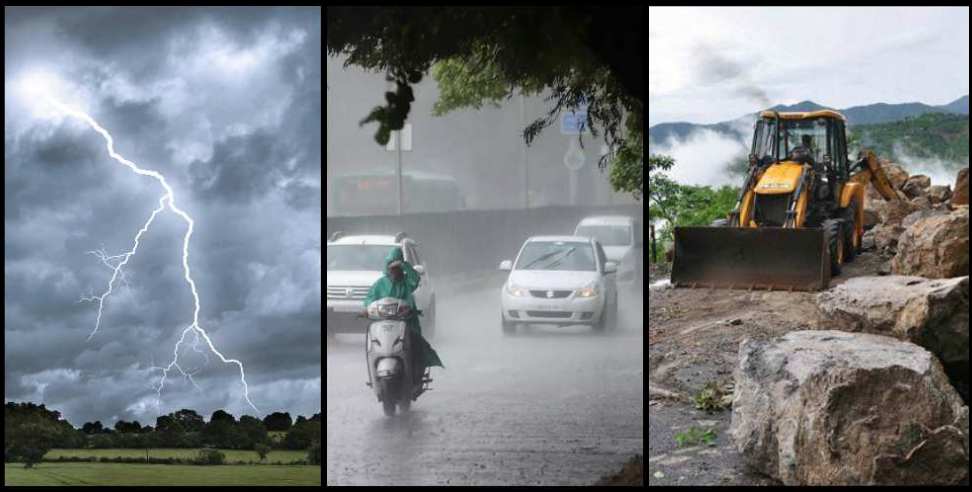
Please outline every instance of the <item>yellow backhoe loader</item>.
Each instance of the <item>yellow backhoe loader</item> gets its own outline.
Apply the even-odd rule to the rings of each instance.
[[[823,110],[797,113],[761,112],[756,122],[747,175],[735,207],[726,219],[717,220],[709,227],[676,227],[671,282],[676,287],[703,287],[798,290],[814,291],[828,288],[831,276],[840,274],[842,264],[853,260],[860,251],[863,233],[864,196],[867,185],[872,183],[885,200],[899,199],[873,152],[861,152],[856,162],[850,162],[847,155],[846,120],[839,112]]]

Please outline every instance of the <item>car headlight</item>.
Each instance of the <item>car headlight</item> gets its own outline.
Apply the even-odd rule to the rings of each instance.
[[[527,289],[521,288],[508,283],[507,286],[507,292],[511,295],[517,297],[526,297],[528,294]]]
[[[587,298],[594,297],[599,294],[597,284],[592,284],[592,285],[576,290],[575,293],[576,297]]]

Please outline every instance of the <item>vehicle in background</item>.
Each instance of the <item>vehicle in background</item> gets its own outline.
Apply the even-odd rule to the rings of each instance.
[[[331,188],[332,206],[337,215],[385,215],[397,213],[398,201],[397,192],[398,186],[396,173],[385,170],[376,170],[359,173],[334,176],[329,178]],[[402,174],[403,200],[404,212],[412,213],[429,212],[448,212],[467,208],[464,196],[453,176],[413,171],[407,171]]]
[[[602,246],[609,260],[618,263],[618,281],[632,282],[639,288],[643,286],[644,270],[643,232],[640,220],[629,216],[619,216],[593,216],[582,219],[575,228],[574,235],[589,237],[597,240]]]
[[[430,340],[435,334],[435,291],[427,266],[419,254],[419,244],[404,233],[393,235],[345,235],[341,232],[336,232],[327,241],[327,314],[326,325],[327,333],[364,333],[368,326],[358,316],[364,309],[363,303],[371,287],[385,272],[385,258],[393,247],[398,246],[402,248],[404,259],[414,267],[421,277],[420,285],[413,293],[417,308],[422,312],[420,319],[423,336]]]
[[[514,334],[518,324],[591,325],[597,332],[616,326],[617,314],[617,291],[614,278],[617,264],[608,260],[604,250],[597,240],[588,237],[572,236],[536,236],[526,239],[514,262],[505,259],[499,266],[500,270],[511,271],[501,290],[501,321],[503,334]]]

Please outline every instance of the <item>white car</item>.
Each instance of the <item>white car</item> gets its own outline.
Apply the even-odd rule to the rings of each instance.
[[[363,302],[372,285],[384,274],[386,257],[392,248],[397,246],[402,248],[405,261],[409,262],[422,277],[419,286],[413,294],[417,308],[423,312],[419,320],[424,338],[432,339],[435,331],[435,294],[431,277],[423,260],[418,253],[419,245],[404,233],[396,235],[356,235],[346,236],[336,231],[327,242],[327,333],[364,333],[369,321],[356,318],[364,309]]]
[[[602,247],[597,241],[588,237],[572,236],[537,236],[526,239],[514,261],[505,260],[499,265],[500,270],[511,271],[501,290],[502,329],[504,334],[514,334],[517,324],[592,325],[597,332],[615,326],[617,318],[617,292],[615,282],[616,263],[608,260]]]
[[[643,233],[640,221],[636,218],[618,215],[616,216],[599,216],[587,217],[580,221],[574,230],[574,235],[591,237],[597,240],[603,247],[608,259],[618,264],[618,281],[630,281],[639,286],[643,284],[644,274]]]

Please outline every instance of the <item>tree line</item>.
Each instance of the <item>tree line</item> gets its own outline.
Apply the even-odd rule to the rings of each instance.
[[[665,252],[670,248],[674,237],[674,228],[684,226],[701,226],[710,225],[714,220],[727,217],[734,207],[740,191],[739,187],[725,186],[714,188],[707,186],[693,186],[680,184],[667,176],[666,172],[676,165],[676,161],[670,157],[662,155],[650,155],[648,167],[649,174],[648,201],[649,207],[648,214],[650,223],[658,223],[656,237],[657,247],[653,249],[655,256],[651,258],[653,263],[663,261]]]
[[[5,461],[24,461],[38,454],[37,461],[51,448],[83,449],[132,448],[217,448],[258,451],[264,449],[313,450],[316,445],[317,463],[320,464],[321,421],[320,412],[308,418],[299,415],[295,422],[287,412],[275,412],[260,419],[245,414],[238,418],[220,409],[213,412],[208,422],[193,409],[184,409],[156,418],[155,426],[121,420],[115,423],[113,428],[106,427],[99,421],[84,423],[79,430],[62,418],[59,411],[46,409],[43,404],[8,402],[5,406]],[[270,438],[270,431],[286,432],[284,438],[278,441]]]

